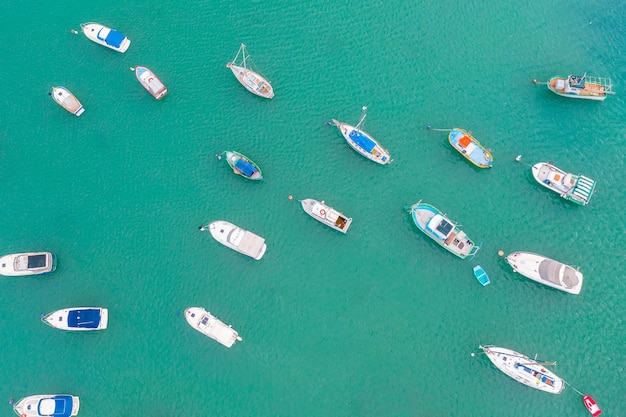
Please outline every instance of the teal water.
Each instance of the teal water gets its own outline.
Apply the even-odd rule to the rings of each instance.
[[[41,393],[70,393],[81,397],[80,417],[149,415],[158,416],[587,416],[580,395],[568,387],[558,397],[525,387],[499,372],[484,355],[471,356],[480,343],[500,345],[559,364],[553,371],[579,390],[592,395],[608,416],[626,416],[624,364],[625,252],[621,241],[626,231],[623,206],[626,73],[626,4],[620,1],[439,2],[389,2],[370,0],[354,3],[150,1],[84,3],[39,1],[1,3],[4,90],[1,96],[0,156],[2,189],[0,253],[47,250],[58,255],[58,270],[47,277],[2,278],[0,398],[6,400],[3,415],[13,415],[8,400]],[[483,247],[473,262],[458,260],[419,232],[402,207],[421,199],[443,210]],[[579,267],[586,277],[577,297],[544,287],[513,273],[496,252],[533,251]],[[587,207],[574,206],[535,183],[527,164],[546,160],[598,180],[598,191]],[[613,78],[616,95],[601,103],[562,99],[530,80],[583,72]],[[107,306],[111,317],[107,331],[81,334],[57,331],[42,324],[38,316],[62,307]],[[197,227],[222,218],[267,238],[268,251],[258,262],[226,249]],[[326,120],[357,123],[362,105],[370,106],[364,128],[390,150],[394,163],[381,167],[357,155]],[[229,350],[191,330],[180,313],[188,306],[203,306],[239,331],[244,340]],[[425,130],[425,126],[466,128],[494,152],[492,170],[476,170],[448,145],[445,133]],[[277,95],[270,102],[247,93],[225,66],[245,42],[257,69],[273,83]],[[132,42],[127,54],[116,53],[69,32],[88,20],[108,25],[125,33]],[[322,199],[355,219],[345,236],[307,217],[296,200],[306,198]],[[260,165],[267,180],[257,184],[236,176],[213,155],[227,149],[238,149]],[[129,66],[148,65],[169,87],[169,95],[158,103],[139,86]],[[46,95],[53,85],[64,85],[78,96],[87,110],[79,119],[64,111]],[[475,263],[484,267],[493,282],[483,289],[471,274]]]

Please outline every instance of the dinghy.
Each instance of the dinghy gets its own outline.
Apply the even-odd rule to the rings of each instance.
[[[583,398],[584,403],[587,409],[592,416],[596,417],[603,413],[602,412],[602,411],[595,401],[592,397],[588,395],[584,395]]]
[[[490,282],[488,275],[486,273],[480,265],[476,265],[473,269],[474,274],[479,283],[484,286],[488,285]]]

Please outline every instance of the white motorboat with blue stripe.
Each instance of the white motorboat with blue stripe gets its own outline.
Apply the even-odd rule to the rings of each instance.
[[[0,275],[9,276],[20,276],[41,274],[45,274],[54,271],[56,268],[56,256],[49,252],[30,252],[28,253],[19,253],[6,255],[0,258]]]
[[[81,26],[82,30],[86,37],[94,42],[122,53],[126,52],[130,45],[131,41],[123,34],[115,30],[98,23],[89,22],[87,23],[82,23]]]
[[[362,109],[362,115],[359,122],[355,127],[338,121],[334,119],[327,124],[338,127],[342,135],[352,148],[364,157],[369,159],[382,165],[388,164],[393,161],[390,157],[389,152],[380,145],[372,136],[360,129],[365,119],[367,107],[365,105]]]
[[[52,327],[63,330],[74,331],[89,331],[106,329],[108,325],[108,309],[96,307],[75,307],[55,311],[43,316],[42,321]]]
[[[21,417],[71,417],[77,415],[80,407],[79,397],[70,395],[34,395],[23,398],[14,405],[14,410],[17,415]]]

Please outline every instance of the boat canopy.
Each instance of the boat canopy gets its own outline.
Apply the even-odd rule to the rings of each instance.
[[[99,309],[85,309],[83,310],[73,310],[69,312],[68,317],[68,326],[74,328],[98,328],[100,321],[101,317],[101,313]]]
[[[254,165],[247,161],[242,158],[241,158],[237,160],[235,164],[235,168],[242,172],[244,175],[249,177],[253,175],[257,170]]]
[[[50,398],[42,399],[39,403],[38,410],[38,414],[45,416],[69,417],[71,415],[72,407],[72,400],[71,396],[66,396],[57,396]]]
[[[103,32],[107,29],[102,29],[98,35],[98,38],[105,41],[109,45],[118,48],[120,47],[125,38],[123,34],[113,29],[109,29],[109,33]],[[101,38],[100,34],[105,34],[105,36]]]
[[[570,87],[581,88],[585,89],[585,84],[586,72],[583,76],[579,76],[571,75],[568,76],[568,82],[570,86]]]
[[[375,148],[376,144],[373,140],[366,135],[359,131],[355,129],[349,134],[351,139],[355,144],[369,153],[372,153],[372,150]]]
[[[545,259],[539,264],[538,271],[541,278],[568,289],[576,287],[579,283],[579,279],[574,269],[559,262],[549,259]]]
[[[428,222],[427,227],[432,233],[435,237],[442,240],[446,239],[451,232],[455,226],[442,216],[439,214],[437,214]]]
[[[34,255],[28,256],[28,267],[29,269],[34,268],[41,268],[46,266],[46,254],[40,254],[38,255]]]

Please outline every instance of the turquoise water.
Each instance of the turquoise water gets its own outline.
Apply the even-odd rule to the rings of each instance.
[[[616,1],[442,2],[387,2],[372,0],[355,3],[149,1],[85,3],[40,1],[1,3],[4,90],[1,96],[0,175],[3,190],[0,253],[45,250],[58,254],[58,270],[47,277],[2,278],[0,398],[6,400],[5,416],[13,415],[8,400],[41,393],[70,393],[81,397],[80,417],[149,415],[160,416],[587,416],[579,394],[568,387],[557,397],[528,388],[503,375],[482,355],[471,356],[480,343],[500,345],[559,364],[552,370],[582,392],[592,394],[607,416],[626,416],[624,361],[625,252],[621,241],[626,231],[623,211],[626,69],[626,3]],[[441,209],[484,246],[473,261],[458,260],[419,232],[402,207],[421,199]],[[574,296],[544,287],[513,273],[496,252],[533,251],[581,268],[585,277],[581,295]],[[548,161],[598,180],[598,191],[587,207],[572,205],[534,182],[528,164]],[[616,94],[602,103],[563,99],[530,81],[586,71],[591,75],[612,77]],[[77,335],[50,329],[38,316],[63,307],[94,305],[109,308],[108,330]],[[269,250],[258,262],[226,249],[197,227],[221,218],[266,237]],[[363,127],[389,150],[395,162],[381,167],[357,155],[327,122],[332,118],[356,124],[363,104],[370,108]],[[180,313],[188,306],[203,306],[239,331],[244,340],[229,350],[191,330]],[[273,82],[276,98],[267,101],[247,93],[224,65],[234,57],[241,42],[247,45],[256,69]],[[444,132],[427,131],[425,126],[466,128],[494,152],[494,169],[477,170],[450,147]],[[70,32],[89,20],[108,25],[125,33],[132,42],[127,54],[115,53]],[[314,221],[301,210],[297,199],[321,199],[355,219],[345,236]],[[239,150],[260,165],[267,180],[258,184],[239,177],[213,155],[227,149]],[[129,67],[146,64],[168,85],[169,95],[158,103],[140,87]],[[64,85],[77,95],[87,110],[78,119],[57,106],[46,94],[53,85]],[[475,263],[485,268],[493,283],[483,289],[471,273]]]

